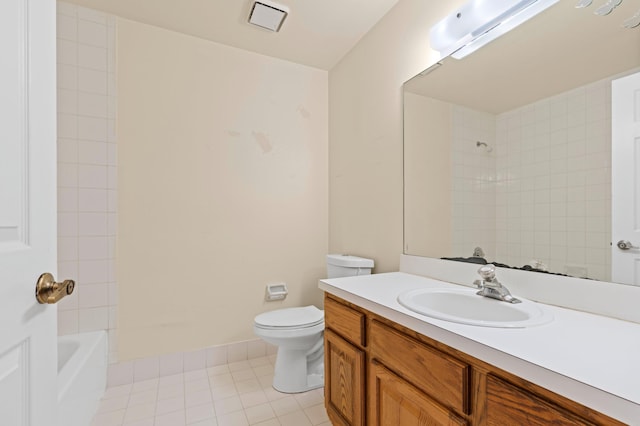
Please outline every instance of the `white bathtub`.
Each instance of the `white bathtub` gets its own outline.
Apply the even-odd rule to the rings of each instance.
[[[106,330],[73,335],[59,336],[58,344],[58,424],[66,426],[88,426],[96,412],[101,398],[105,392],[107,373],[108,355]]]

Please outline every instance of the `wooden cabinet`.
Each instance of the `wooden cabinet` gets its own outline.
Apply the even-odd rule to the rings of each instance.
[[[370,330],[370,351],[373,359],[378,360],[390,369],[445,406],[449,407],[452,411],[467,415],[469,411],[469,385],[470,369],[469,365],[445,354],[373,319]]]
[[[329,417],[334,425],[373,425],[377,426],[398,425],[465,425],[474,426],[533,425],[624,425],[619,422],[579,404],[445,345],[334,296],[326,295],[325,300],[325,404]]]
[[[334,425],[348,425],[352,426],[365,424],[365,403],[364,399],[365,391],[365,355],[364,351],[352,345],[330,330],[325,330],[325,404],[330,418]]]
[[[552,403],[544,400],[527,391],[490,374],[487,376],[486,421],[487,425],[523,424],[534,426],[546,426],[551,424],[559,426],[582,425],[594,425],[592,423],[580,418]]]
[[[365,374],[366,354],[364,349],[365,343],[365,314],[361,311],[353,309],[334,300],[326,298],[325,303],[325,324],[326,328],[324,336],[325,348],[325,404],[328,415],[334,425],[357,426],[365,425],[365,392],[366,378]]]
[[[468,425],[467,421],[440,405],[420,390],[387,369],[381,364],[375,360],[370,363],[368,391],[369,395],[369,420],[367,424],[374,426],[400,425],[407,426],[420,425],[443,426],[461,426]]]

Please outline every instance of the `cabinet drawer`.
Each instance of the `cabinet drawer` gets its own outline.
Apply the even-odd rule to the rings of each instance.
[[[325,326],[333,330],[352,343],[364,347],[366,343],[365,340],[365,315],[362,313],[325,296],[324,311],[325,309]]]
[[[501,379],[490,374],[487,378],[487,402],[486,413],[487,425],[524,424],[535,426],[557,425],[564,426],[593,425],[588,421],[581,419],[556,405],[545,401],[525,390],[506,382]]]
[[[371,356],[376,359],[393,371],[440,403],[460,413],[468,414],[470,405],[470,388],[469,384],[470,372],[470,366],[464,363],[399,332],[375,320],[371,322],[370,335]]]

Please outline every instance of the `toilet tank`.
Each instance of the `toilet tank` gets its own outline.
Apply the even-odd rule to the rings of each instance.
[[[333,254],[329,254],[326,259],[327,267],[327,278],[334,278],[367,275],[371,274],[371,271],[374,266],[374,260],[349,255]]]

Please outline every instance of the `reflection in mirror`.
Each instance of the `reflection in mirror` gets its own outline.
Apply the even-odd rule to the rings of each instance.
[[[461,60],[445,58],[440,67],[433,67],[404,84],[404,110],[405,254],[431,257],[472,257],[481,249],[486,259],[517,267],[527,266],[558,273],[607,281],[611,281],[611,80],[640,70],[640,28],[624,28],[622,23],[640,8],[639,0],[627,0],[608,16],[598,16],[588,9],[576,9],[573,1],[562,1],[514,30]]]

